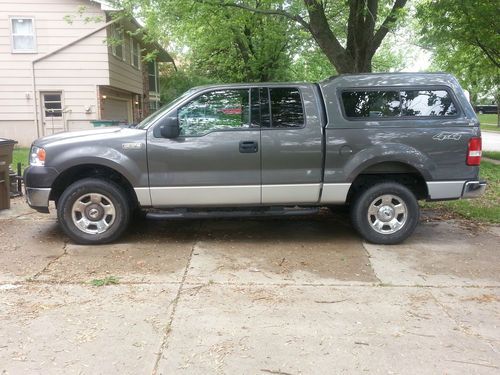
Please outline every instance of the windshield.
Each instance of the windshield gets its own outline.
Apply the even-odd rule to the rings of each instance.
[[[136,127],[136,128],[141,129],[147,128],[149,125],[153,123],[173,106],[188,96],[191,95],[194,90],[195,89],[190,89],[184,93],[180,96],[169,103],[163,106],[159,109],[151,114],[139,123]]]

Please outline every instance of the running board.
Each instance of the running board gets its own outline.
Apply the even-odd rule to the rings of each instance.
[[[321,209],[317,207],[310,208],[273,208],[262,210],[264,209],[216,210],[197,211],[181,209],[163,210],[153,210],[147,213],[145,218],[153,220],[178,219],[199,219],[222,218],[233,218],[256,217],[273,217],[311,215],[318,214]]]

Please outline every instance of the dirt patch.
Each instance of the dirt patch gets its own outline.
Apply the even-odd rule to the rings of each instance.
[[[344,217],[329,216],[292,219],[228,220],[212,221],[203,225],[200,239],[193,257],[194,271],[190,273],[190,277],[212,280],[251,278],[264,282],[277,279],[284,281],[300,280],[304,281],[337,280],[347,281],[376,282],[377,280],[371,268],[369,259],[357,234],[346,224]]]

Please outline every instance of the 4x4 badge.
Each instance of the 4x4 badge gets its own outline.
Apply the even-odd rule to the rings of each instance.
[[[462,135],[463,134],[442,131],[442,132],[439,133],[434,135],[432,138],[435,140],[441,141],[446,140],[454,140],[459,141]]]

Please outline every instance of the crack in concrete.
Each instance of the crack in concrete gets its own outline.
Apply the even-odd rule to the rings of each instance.
[[[429,294],[434,301],[440,308],[451,322],[455,325],[458,330],[467,336],[475,338],[479,340],[483,343],[488,345],[496,354],[497,350],[492,346],[491,342],[495,342],[495,340],[491,340],[482,336],[478,333],[470,332],[468,327],[464,327],[462,323],[454,317],[450,313],[448,308],[432,293],[432,290],[429,290]],[[476,363],[469,363],[471,364],[478,364]],[[497,368],[499,367],[493,366]],[[468,363],[470,362],[463,362]]]
[[[364,251],[368,259],[370,265],[371,271],[372,269],[373,274],[377,280],[379,284],[383,284],[381,279],[380,278],[377,274],[371,260],[372,258],[372,256],[366,247],[364,241],[361,241],[361,244]]]
[[[163,339],[157,354],[152,372],[152,375],[157,375],[160,362],[163,355],[168,349],[168,338],[171,331],[172,326],[175,316],[176,311],[185,283],[189,270],[195,249],[200,240],[198,238],[192,245],[188,260],[178,289],[175,297],[173,301],[168,305],[173,307],[172,308],[169,319],[165,328]],[[204,222],[200,222],[200,225],[198,229],[198,235],[200,231]]]
[[[53,264],[60,260],[64,255],[67,255],[67,248],[69,241],[70,240],[65,240],[62,249],[63,250],[62,254],[49,261],[44,268],[36,273],[30,278],[31,282],[35,282],[37,278],[49,269],[52,265]]]
[[[223,282],[213,281],[203,283],[199,282],[191,282],[185,281],[183,286],[193,286],[193,288],[204,287],[208,285],[223,286],[246,286],[250,287],[255,286],[261,287],[265,286],[294,287],[329,287],[346,288],[351,287],[370,288],[374,287],[385,288],[407,288],[430,289],[485,289],[500,289],[500,285],[454,285],[456,284],[440,285],[399,284],[377,283],[350,284],[344,283],[268,283],[246,282]],[[88,281],[71,281],[49,280],[36,280],[29,277],[26,281],[0,281],[0,285],[89,285]],[[120,281],[118,285],[179,285],[182,281]],[[39,274],[44,273],[40,270]]]

